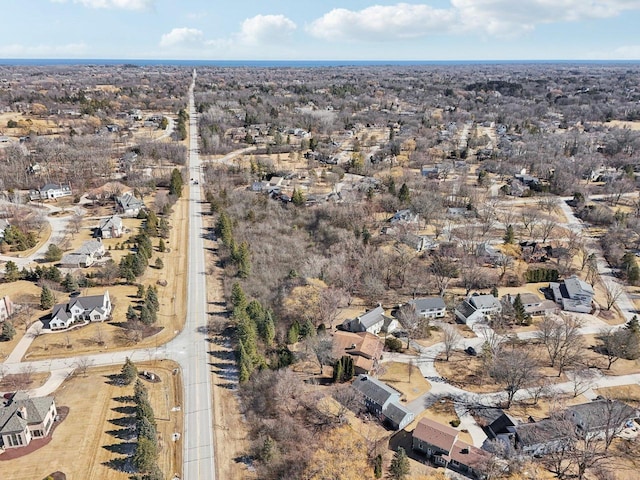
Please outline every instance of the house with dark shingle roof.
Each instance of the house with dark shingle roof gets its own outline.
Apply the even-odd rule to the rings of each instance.
[[[29,398],[24,392],[18,392],[4,405],[0,405],[0,447],[6,449],[27,446],[34,439],[47,436],[50,432],[57,414],[54,397],[45,397]]]
[[[98,260],[104,256],[106,252],[102,242],[99,238],[96,240],[90,240],[84,243],[80,248],[73,252],[63,256],[60,262],[60,266],[68,268],[82,268],[91,266]]]
[[[424,297],[410,300],[408,303],[414,307],[417,314],[426,318],[443,318],[446,314],[446,306],[442,297],[436,296],[438,297]]]
[[[479,295],[475,294],[470,296],[465,300],[456,306],[454,311],[457,318],[462,322],[470,326],[477,322],[481,321],[487,316],[502,312],[502,306],[498,298],[488,294]]]
[[[61,330],[69,328],[73,323],[85,321],[98,322],[102,322],[110,317],[112,310],[112,306],[108,290],[102,295],[79,297],[73,298],[67,303],[54,305],[49,325],[50,330]]]
[[[400,403],[400,393],[386,384],[372,377],[365,375],[359,375],[352,384],[352,387],[362,394],[367,410],[373,414],[384,423],[394,430],[400,430],[412,422],[415,415]]]

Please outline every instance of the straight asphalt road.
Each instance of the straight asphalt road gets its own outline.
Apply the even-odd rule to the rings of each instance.
[[[185,397],[184,402],[184,479],[214,479],[215,475],[211,382],[211,378],[209,369],[206,336],[207,313],[206,272],[204,253],[201,190],[198,185],[191,185],[189,199],[189,226],[188,281],[187,300],[187,315],[184,332],[193,341],[186,345],[187,354],[183,368],[183,376]],[[198,147],[198,130],[194,96],[194,90],[196,74],[194,69],[193,82],[189,91],[189,177],[200,181],[201,168]]]

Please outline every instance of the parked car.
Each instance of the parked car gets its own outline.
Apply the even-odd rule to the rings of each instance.
[[[469,355],[474,356],[478,355],[474,347],[468,346],[465,350],[465,352]]]

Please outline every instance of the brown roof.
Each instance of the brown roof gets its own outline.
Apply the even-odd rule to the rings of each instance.
[[[422,418],[412,433],[413,437],[424,442],[439,448],[450,453],[458,435],[458,431],[451,427],[434,421],[428,418]]]
[[[459,440],[455,442],[455,443],[449,455],[450,459],[466,466],[473,468],[480,462],[487,457],[488,454],[484,451]]]
[[[370,359],[377,358],[379,359],[383,349],[383,343],[381,339],[375,335],[367,332],[360,332],[356,333],[339,331],[334,334],[333,343],[333,352],[335,357],[339,358],[346,354],[353,356],[360,356]]]

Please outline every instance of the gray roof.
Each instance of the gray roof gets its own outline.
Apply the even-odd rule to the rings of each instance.
[[[359,322],[365,329],[384,321],[385,320],[384,313],[384,309],[379,304],[378,307],[366,312],[362,315],[358,317]]]
[[[122,228],[122,218],[116,215],[114,215],[110,217],[101,221],[99,225],[99,229],[103,230],[106,229],[114,228],[118,229]]]
[[[587,283],[579,279],[578,277],[574,275],[564,280],[564,284],[568,294],[570,298],[573,298],[577,295],[583,295],[585,294],[593,296],[594,294],[593,288]]]
[[[51,190],[68,190],[71,188],[67,185],[51,183],[48,183],[43,186],[40,190],[41,192],[45,192]]]
[[[414,299],[409,301],[409,304],[414,306],[417,312],[424,310],[437,309],[441,309],[446,307],[444,300],[440,296],[436,297],[426,297]]]
[[[98,240],[89,240],[82,245],[74,254],[83,255],[81,254],[91,255],[97,251],[103,248],[102,242]]]
[[[465,300],[456,306],[456,309],[465,319],[470,317],[472,314],[476,312],[476,308],[472,305],[466,300]]]
[[[117,197],[116,196],[116,200],[121,206],[124,210],[131,209],[140,208],[144,207],[144,202],[136,197],[130,193],[125,193],[124,195]]]
[[[391,402],[385,409],[383,412],[384,416],[388,419],[393,423],[397,425],[402,425],[403,421],[408,418],[412,419],[414,414],[404,406],[396,402]]]
[[[8,404],[0,408],[0,434],[23,431],[27,424],[39,424],[43,422],[54,401],[53,397],[46,397],[28,398],[26,394],[18,392]],[[26,410],[26,419],[23,419],[18,412],[23,406]]]
[[[62,258],[60,262],[61,265],[73,265],[75,266],[86,263],[86,262],[89,257],[87,254],[83,254],[76,252],[74,252],[69,254],[65,254]]]
[[[607,428],[613,429],[617,428],[630,418],[634,417],[638,413],[633,408],[622,402],[616,400],[602,399],[586,403],[572,406],[567,408],[567,412],[573,417],[574,422],[578,423],[578,419],[584,422],[584,428],[589,431],[600,430]]]
[[[475,295],[470,297],[469,301],[477,308],[492,308],[500,305],[499,300],[491,294],[484,294],[482,295]]]
[[[52,312],[52,318],[56,317],[65,320],[71,318],[70,312],[72,307],[77,305],[85,311],[91,311],[96,310],[103,311],[105,294],[101,295],[87,296],[73,298],[67,303],[55,305]]]
[[[394,389],[382,382],[366,375],[359,375],[352,384],[352,386],[362,393],[367,398],[381,407],[394,396],[399,398],[400,394]]]

